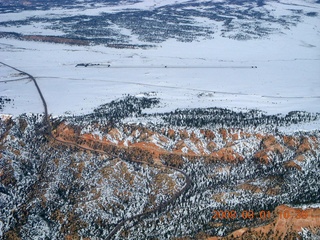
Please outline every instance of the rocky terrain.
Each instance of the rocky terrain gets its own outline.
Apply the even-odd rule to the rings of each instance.
[[[0,136],[0,240],[29,240],[171,239],[175,240],[198,239],[224,240],[231,239],[320,239],[320,129],[318,69],[319,55],[319,1],[231,0],[216,1],[116,0],[0,0],[0,49],[2,58],[0,66],[0,114]]]
[[[94,113],[83,116],[63,117],[51,119],[53,138],[48,133],[42,115],[22,115],[16,118],[3,117],[1,121],[1,145],[0,232],[4,239],[106,239],[120,221],[126,221],[112,237],[119,239],[183,239],[192,238],[201,239],[212,236],[233,234],[241,239],[246,235],[273,236],[301,237],[317,233],[319,226],[313,222],[319,218],[317,206],[312,204],[319,203],[319,131],[295,133],[289,136],[276,130],[279,126],[318,119],[320,115],[297,112],[284,116],[269,116],[251,111],[238,113],[223,109],[197,109],[201,114],[186,114],[188,121],[183,122],[171,119],[184,119],[182,110],[156,115],[143,113],[143,109],[156,106],[160,100],[152,98],[137,98],[129,96],[97,108]],[[309,204],[306,217],[298,221],[292,217],[280,220],[276,217],[281,204],[290,204],[297,209],[302,204]],[[214,211],[234,211],[238,214],[236,218],[212,218]],[[240,213],[251,210],[257,213],[252,218],[242,219]],[[261,211],[270,211],[271,215],[262,219],[257,214]],[[293,231],[282,232],[282,224],[288,224]],[[238,116],[241,127],[230,125]],[[206,119],[200,127],[195,119]],[[212,111],[219,112],[220,118],[215,120],[216,116]],[[142,219],[133,217],[145,213]],[[185,185],[191,185],[180,194]],[[184,173],[191,179],[189,184]]]

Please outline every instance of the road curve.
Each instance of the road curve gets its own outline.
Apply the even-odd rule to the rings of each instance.
[[[184,193],[191,187],[192,181],[188,175],[185,172],[178,168],[166,165],[160,167],[164,167],[176,171],[180,172],[185,178],[185,184],[183,188],[173,195],[173,197],[165,202],[147,211],[119,221],[112,231],[109,234],[106,239],[112,239],[116,233],[120,230],[122,226],[124,226],[126,222],[132,221],[136,221],[138,222],[152,214],[157,212],[173,203],[174,201]],[[42,101],[44,109],[44,123],[47,128],[47,133],[49,137],[56,141],[65,145],[78,147],[78,148],[95,152],[100,153],[104,153],[115,158],[119,158],[119,156],[110,153],[106,153],[106,152],[88,148],[81,146],[75,143],[64,141],[56,138],[52,133],[52,126],[50,121],[50,117],[48,113],[47,103],[35,78],[30,74],[14,67],[5,63],[1,62],[0,63],[25,75],[29,77],[34,83]],[[141,161],[125,160],[129,162],[141,164],[146,164],[152,167],[157,167],[157,165]]]
[[[9,65],[2,62],[0,62],[2,64],[23,74],[27,76],[32,80],[36,87],[42,101],[44,108],[44,112],[45,116],[44,121],[48,128],[49,135],[51,135],[53,137],[51,133],[52,127],[50,123],[48,112],[47,104],[39,86],[35,78],[31,75],[30,74],[18,69],[14,67]]]

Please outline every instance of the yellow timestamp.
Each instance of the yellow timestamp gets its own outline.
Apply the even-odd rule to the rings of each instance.
[[[255,211],[253,210],[244,210],[240,212],[238,212],[235,210],[214,210],[213,213],[212,219],[216,220],[217,219],[224,220],[222,219],[227,219],[231,220],[236,219],[254,219],[259,218],[257,219],[265,220],[269,219],[273,216],[273,212],[268,210]],[[308,218],[308,213],[309,212],[298,209],[294,209],[296,210],[291,210],[277,211],[277,215],[278,215],[280,219],[286,219],[291,218],[300,219],[304,219]]]

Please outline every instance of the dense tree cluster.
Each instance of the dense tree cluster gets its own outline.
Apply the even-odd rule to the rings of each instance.
[[[162,118],[169,123],[169,125],[179,126],[194,127],[214,127],[218,126],[225,127],[234,127],[241,128],[251,126],[258,127],[256,126],[267,125],[275,127],[283,126],[287,126],[293,124],[313,121],[319,119],[320,119],[320,113],[314,113],[316,114],[305,112],[297,111],[293,111],[284,116],[280,115],[267,115],[260,111],[256,110],[251,110],[247,112],[236,112],[228,109],[218,108],[207,108],[203,109],[194,109],[176,110],[168,114],[163,114]]]
[[[160,100],[156,98],[151,98],[143,97],[139,98],[134,96],[128,95],[121,99],[115,100],[109,103],[102,105],[95,109],[93,113],[88,115],[80,116],[76,116],[74,119],[75,123],[86,121],[108,121],[108,124],[116,123],[125,118],[129,117],[133,117],[142,116],[142,109],[153,108],[159,104]],[[69,120],[72,121],[72,118]]]
[[[193,182],[191,189],[175,201],[174,206],[169,207],[159,215],[152,215],[134,227],[130,228],[130,237],[137,238],[151,237],[165,239],[182,236],[190,236],[195,237],[198,232],[203,232],[209,235],[213,235],[226,234],[243,227],[253,227],[261,221],[256,214],[254,219],[241,219],[241,215],[242,211],[252,210],[257,213],[262,210],[272,211],[277,206],[283,204],[297,204],[316,203],[320,201],[319,193],[320,189],[316,179],[318,179],[320,168],[319,157],[313,157],[309,163],[305,163],[305,168],[303,172],[296,169],[288,169],[284,167],[283,163],[286,159],[279,159],[279,163],[266,166],[248,160],[238,165],[232,165],[230,174],[224,173],[217,173],[216,170],[222,167],[226,167],[226,164],[206,164],[200,159],[192,163],[185,159],[184,166],[184,170],[191,178]],[[212,220],[212,210],[219,210],[226,211],[235,210],[239,217],[235,219],[220,219]],[[251,190],[244,190],[239,188],[239,184],[248,182],[252,184],[256,184],[261,191],[255,192]],[[280,192],[274,195],[269,194],[270,190],[280,188]],[[157,219],[156,223],[153,219]],[[222,223],[221,227],[218,223]]]
[[[161,123],[157,123],[157,128],[168,126],[172,126],[192,128],[220,128],[229,127],[233,128],[260,127],[270,127],[275,130],[281,126],[288,126],[292,124],[303,123],[314,121],[320,119],[320,113],[312,113],[301,111],[292,111],[285,115],[268,115],[261,111],[257,110],[252,110],[236,112],[225,108],[205,108],[183,109],[178,109],[172,112],[164,113],[146,114],[141,111],[144,109],[156,107],[161,101],[157,98],[143,97],[141,98],[129,95],[121,99],[115,100],[107,104],[102,105],[98,108],[94,110],[94,113],[82,116],[78,116],[69,118],[68,121],[77,125],[86,122],[96,122],[100,124],[107,125],[115,124],[128,117],[155,117],[165,121]]]
[[[0,238],[9,239],[59,239],[95,237],[105,239],[114,227],[121,219],[130,217],[154,207],[162,202],[167,200],[182,187],[181,174],[174,171],[165,171],[146,165],[136,164],[132,162],[125,162],[112,156],[82,149],[75,146],[64,145],[46,137],[45,132],[39,133],[37,129],[45,128],[42,115],[23,115],[18,118],[9,120],[6,122],[0,121],[1,136],[0,141],[1,156],[0,167]],[[115,152],[124,158],[133,161],[152,161],[151,157],[139,149],[131,149],[125,152],[118,152],[110,147],[103,150],[109,153]],[[167,180],[175,187],[170,190]],[[163,185],[168,188],[162,189]]]
[[[70,8],[74,8],[79,2],[76,0],[60,0],[46,1],[46,2],[39,0],[29,0],[31,1],[27,4],[18,1],[7,1],[1,2],[0,7],[1,5],[0,12],[6,13],[11,12],[19,12],[25,10],[48,10],[52,8],[59,7]],[[86,1],[86,3],[91,4],[103,3],[104,5],[111,6],[119,4],[121,2],[123,5],[123,0],[92,0],[88,0],[90,1]],[[130,2],[136,1],[134,0],[130,0]]]
[[[92,113],[84,116],[62,117],[51,120],[53,132],[72,132],[60,138],[79,144],[78,146],[60,143],[48,136],[47,127],[42,115],[23,115],[14,119],[0,120],[0,219],[8,219],[0,223],[0,233],[6,238],[29,237],[44,239],[80,238],[93,237],[104,239],[118,226],[115,238],[120,239],[143,239],[150,238],[167,239],[186,236],[193,238],[211,235],[224,235],[242,227],[252,227],[263,222],[258,219],[212,219],[212,210],[235,210],[238,214],[249,209],[258,212],[262,210],[273,211],[279,204],[311,204],[320,202],[320,187],[318,183],[320,171],[320,131],[298,132],[288,136],[278,131],[270,130],[270,126],[282,126],[319,119],[319,115],[303,112],[291,112],[284,116],[267,115],[259,111],[236,112],[226,109],[217,108],[178,110],[170,113],[154,114],[144,114],[143,109],[156,107],[160,99],[149,97],[138,98],[129,95],[123,98],[101,106]],[[205,154],[173,151],[176,143],[188,143],[192,140],[211,150]],[[161,138],[164,145],[161,151],[155,147],[147,148],[143,145]],[[220,152],[225,151],[235,158],[231,161],[227,161]],[[137,118],[137,124],[126,124],[122,122],[128,117],[132,119]],[[115,136],[120,136],[121,146],[115,141]],[[311,234],[307,230],[300,234],[307,237]],[[162,167],[155,167],[159,160],[163,163]],[[142,120],[149,123],[143,126],[138,123]],[[241,128],[246,127],[251,132],[247,134]],[[143,119],[159,119],[155,123]],[[87,139],[82,135],[94,132],[95,136],[88,134]],[[241,162],[237,157],[240,153],[242,157]]]
[[[5,104],[9,103],[13,101],[14,100],[6,97],[0,96],[0,111],[4,108]]]
[[[31,17],[21,21],[6,21],[0,22],[0,25],[5,26],[33,25],[40,23],[47,23],[47,28],[64,32],[64,37],[75,39],[82,39],[94,44],[105,44],[111,46],[121,46],[121,44],[130,44],[131,37],[118,30],[115,26],[125,29],[130,29],[132,35],[138,36],[139,40],[148,43],[160,43],[170,39],[174,39],[184,42],[190,42],[202,38],[212,38],[215,28],[209,25],[199,24],[196,19],[207,19],[222,23],[221,35],[224,37],[233,38],[239,40],[245,40],[264,37],[278,31],[284,27],[289,27],[299,22],[304,12],[290,12],[285,15],[276,15],[266,8],[261,7],[265,5],[264,0],[250,1],[239,1],[229,0],[225,1],[188,2],[172,4],[164,6],[138,10],[138,9],[115,12],[104,12],[98,15],[90,15],[64,16],[58,18],[38,17]],[[1,3],[0,12],[16,12],[27,10],[41,9],[46,10],[57,6],[67,8],[87,7],[91,4],[102,4],[106,6],[122,4],[126,1],[113,0],[113,1],[100,0],[96,1],[86,1],[84,5],[76,6],[76,0],[57,0],[44,2],[39,0],[34,0],[29,4],[22,4],[10,1]],[[309,17],[316,16],[314,12],[304,13]],[[254,20],[255,24],[247,23]],[[131,3],[139,1],[130,0]]]

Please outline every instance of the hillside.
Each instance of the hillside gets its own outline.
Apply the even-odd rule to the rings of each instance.
[[[257,213],[263,211],[277,212],[276,207],[283,204],[291,204],[295,205],[318,202],[319,154],[319,132],[304,132],[287,135],[277,131],[277,125],[267,123],[277,121],[279,126],[297,121],[303,122],[317,119],[319,116],[306,113],[292,113],[287,116],[261,116],[249,120],[244,116],[252,116],[253,112],[237,113],[221,109],[214,109],[220,112],[220,119],[224,118],[224,128],[215,118],[215,114],[197,114],[183,125],[178,121],[176,125],[165,119],[172,119],[177,115],[170,113],[155,116],[139,113],[141,109],[158,104],[156,99],[128,97],[102,106],[93,113],[85,116],[51,118],[54,139],[47,134],[40,115],[25,115],[15,118],[5,118],[1,122],[2,165],[1,180],[1,200],[4,206],[1,212],[1,219],[9,219],[1,224],[5,236],[19,236],[24,238],[29,235],[55,238],[106,238],[122,220],[126,224],[114,233],[119,239],[153,237],[163,239],[186,236],[193,237],[227,234],[240,228],[254,229],[258,225],[268,225],[274,217],[241,219],[240,212],[252,210]],[[292,225],[296,235],[303,234],[303,229],[299,230],[299,226],[312,231],[319,226],[311,224],[314,218],[310,210],[304,224]],[[214,211],[236,211],[239,215],[234,219],[212,218]],[[242,127],[227,127],[240,113],[243,118],[238,124],[246,124]],[[191,123],[198,125],[198,121],[193,120],[204,117],[212,124],[205,124],[196,128]],[[122,104],[122,115],[117,111],[113,111],[118,104]],[[205,112],[210,110],[198,109],[197,111]],[[146,121],[152,117],[151,123]],[[143,214],[139,218],[133,216]]]
[[[320,0],[73,0],[0,0],[0,240],[129,240],[248,239],[320,239],[320,163],[320,86],[319,82],[320,70]]]

